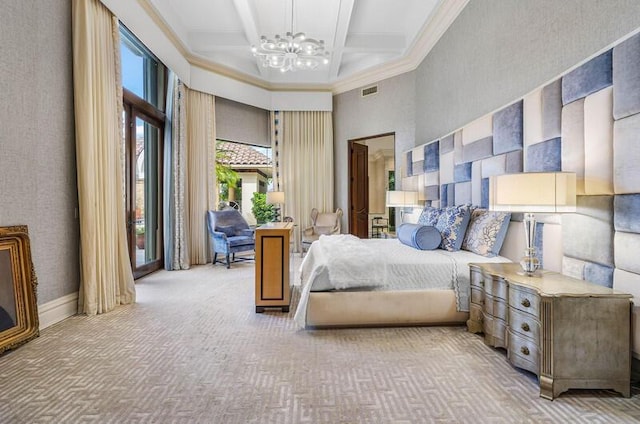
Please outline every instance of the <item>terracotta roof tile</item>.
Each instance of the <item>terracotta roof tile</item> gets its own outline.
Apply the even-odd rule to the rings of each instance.
[[[239,143],[223,142],[219,142],[218,148],[227,152],[224,159],[221,160],[221,163],[231,166],[244,165],[269,166],[273,163],[267,156],[248,145]]]

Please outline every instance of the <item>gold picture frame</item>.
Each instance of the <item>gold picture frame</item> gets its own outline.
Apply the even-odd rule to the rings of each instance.
[[[31,256],[30,243],[27,226],[21,226],[0,227],[0,354],[16,347],[38,336],[39,330],[36,295],[37,282]]]

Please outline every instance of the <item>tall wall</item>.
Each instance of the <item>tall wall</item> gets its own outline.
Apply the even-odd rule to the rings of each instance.
[[[79,286],[78,240],[79,234],[75,211],[77,205],[72,74],[71,0],[42,1],[38,0],[5,0],[0,3],[0,121],[0,226],[27,224],[29,228],[33,261],[38,281],[38,305],[77,291]]]
[[[416,145],[441,137],[484,115],[516,100],[605,48],[640,26],[640,2],[633,0],[536,0],[532,1],[510,0],[484,0],[470,2],[423,61],[416,71]]]
[[[334,120],[334,135],[335,203],[334,207],[340,207],[345,211],[342,224],[343,228],[348,229],[348,140],[395,132],[395,150],[397,158],[404,151],[415,146],[415,74],[410,72],[378,82],[378,94],[362,98],[359,90],[354,90],[334,96],[333,102]],[[396,174],[399,175],[399,167],[400,161],[396,161]]]

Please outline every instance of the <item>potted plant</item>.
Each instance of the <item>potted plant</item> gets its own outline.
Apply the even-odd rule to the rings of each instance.
[[[136,244],[137,248],[141,250],[145,248],[145,226],[143,225],[138,225],[136,228]]]

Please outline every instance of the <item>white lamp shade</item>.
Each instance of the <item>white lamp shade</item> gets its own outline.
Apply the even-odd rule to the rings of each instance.
[[[527,173],[509,174],[490,177],[490,209],[497,211],[539,213],[552,213],[575,212],[576,208],[576,174],[567,172],[542,172],[538,173]]]
[[[401,207],[418,206],[418,195],[417,191],[386,191],[386,207]]]
[[[284,204],[285,202],[285,196],[283,191],[272,191],[266,193],[266,202],[269,204]]]

